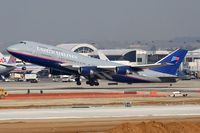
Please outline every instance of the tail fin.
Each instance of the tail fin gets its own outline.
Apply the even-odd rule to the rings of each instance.
[[[15,57],[11,55],[8,61],[8,64],[15,64],[16,62],[16,58]]]
[[[0,54],[0,63],[6,63],[6,60],[3,54],[1,52]]]
[[[187,53],[187,50],[182,49],[178,49],[176,50],[159,61],[155,63],[157,64],[158,63],[165,64],[163,63],[167,64],[171,64],[169,65],[163,66],[151,69],[152,70],[157,71],[163,73],[169,74],[172,75],[176,75],[177,73],[177,71],[180,65],[183,61],[183,60]]]

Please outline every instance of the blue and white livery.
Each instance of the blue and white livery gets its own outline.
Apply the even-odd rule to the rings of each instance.
[[[92,86],[95,85],[99,85],[98,80],[99,79],[111,80],[112,81],[128,83],[138,83],[161,82],[175,82],[177,77],[177,71],[179,67],[187,53],[187,50],[182,49],[178,49],[154,64],[140,65],[125,65],[118,63],[112,62],[107,60],[103,60],[89,57],[57,47],[34,42],[27,41],[23,41],[19,43],[11,46],[7,48],[7,51],[14,56],[26,62],[28,62],[42,66],[50,68],[52,74],[64,74],[75,75],[76,79],[77,85],[81,85],[80,76],[84,76],[87,80],[86,83]]]

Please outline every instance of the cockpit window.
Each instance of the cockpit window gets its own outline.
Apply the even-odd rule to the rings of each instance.
[[[22,44],[26,44],[27,43],[23,41],[19,42]]]

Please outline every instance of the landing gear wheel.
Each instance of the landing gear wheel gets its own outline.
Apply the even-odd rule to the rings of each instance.
[[[90,86],[94,86],[94,83],[90,83]]]
[[[95,86],[99,86],[99,83],[97,82],[94,83]]]
[[[80,77],[79,76],[75,78],[75,80],[77,85],[81,85]]]
[[[81,85],[81,82],[78,82],[75,84],[80,85]]]
[[[86,81],[86,84],[90,84],[90,81]]]
[[[26,69],[25,65],[23,68],[22,66],[22,70],[26,70]]]
[[[26,64],[23,60],[22,64],[23,62],[22,70],[24,70],[25,72],[26,68]]]
[[[86,85],[87,84],[91,86],[95,86],[93,85],[98,86],[99,86],[99,82],[95,81],[86,81]]]

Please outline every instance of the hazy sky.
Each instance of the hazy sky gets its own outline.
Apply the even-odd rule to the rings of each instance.
[[[86,40],[103,41],[107,40],[112,41],[120,41],[153,40],[162,40],[185,36],[200,36],[200,0],[0,0],[0,45],[5,46],[19,41],[20,40],[29,40],[52,44],[54,43],[83,41]]]

